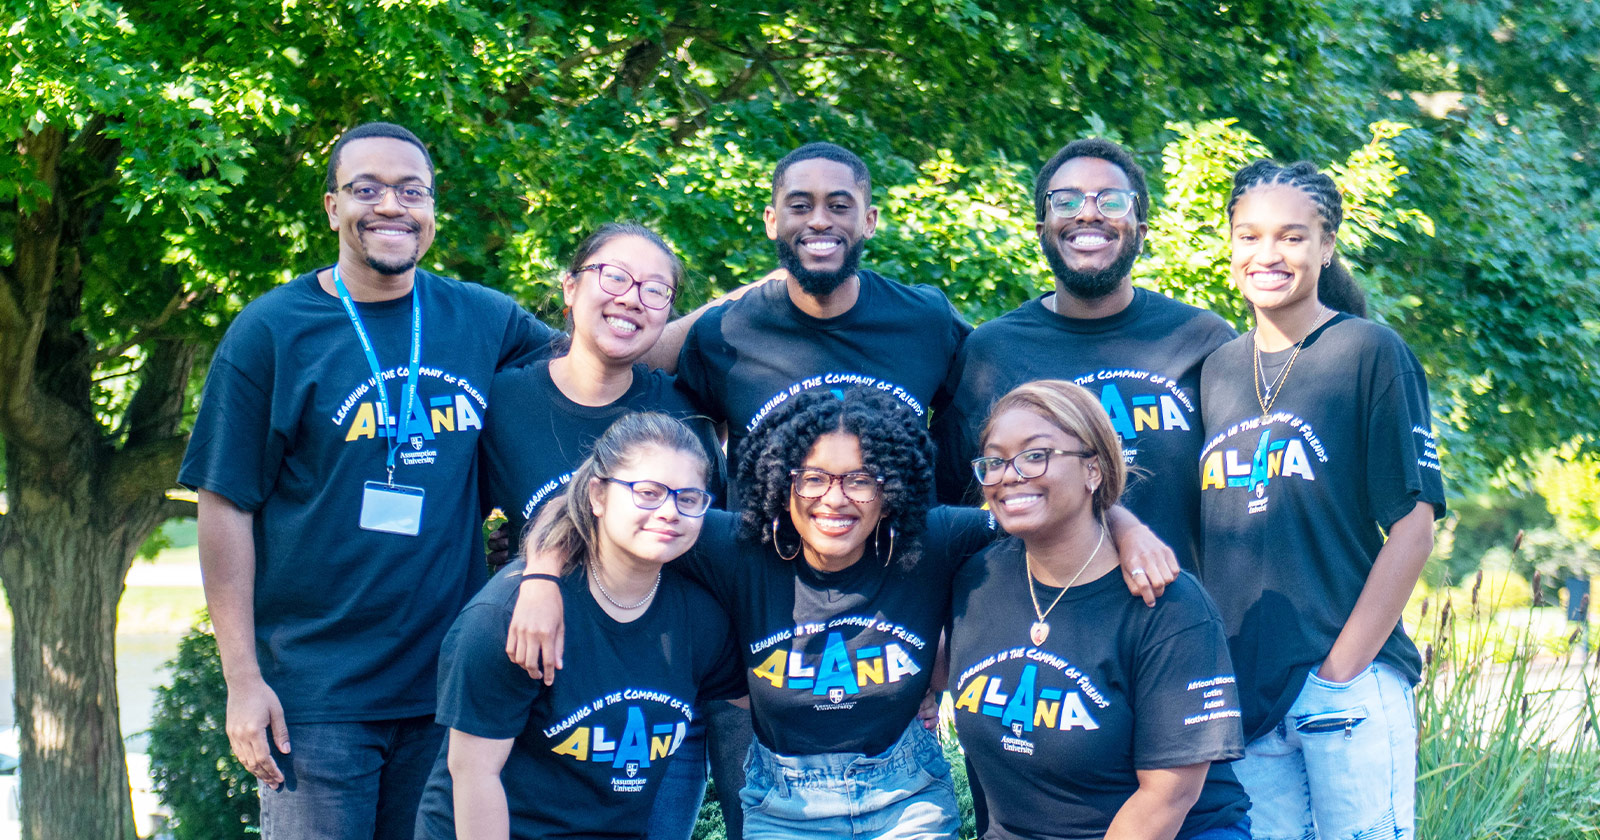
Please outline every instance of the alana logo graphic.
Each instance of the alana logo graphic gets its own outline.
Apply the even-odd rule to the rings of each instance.
[[[1191,428],[1185,416],[1185,410],[1173,394],[1141,395],[1124,398],[1116,384],[1107,381],[1100,390],[1100,399],[1115,429],[1124,441],[1132,441],[1139,433],[1149,430],[1169,431],[1174,430],[1187,431]],[[1190,405],[1188,412],[1194,411]],[[1181,391],[1177,396],[1182,397]]]
[[[482,428],[481,417],[464,394],[428,398],[426,410],[420,401],[414,404],[412,413],[400,432],[402,436],[410,437],[413,447],[420,449],[424,440],[433,440],[439,433],[449,431],[463,431]],[[358,402],[345,439],[347,442],[362,438],[390,438],[394,433],[395,419],[392,415],[379,424],[379,402]]]
[[[803,651],[794,649],[773,651],[761,664],[751,670],[754,675],[770,682],[774,687],[810,691],[814,696],[827,698],[830,703],[839,704],[848,696],[859,694],[863,685],[894,683],[923,670],[900,644],[892,642],[882,646],[867,646],[856,649],[854,663],[840,633],[830,632],[823,652],[815,664],[808,664]]]
[[[1249,514],[1265,512],[1269,499],[1267,490],[1274,479],[1294,477],[1315,482],[1317,465],[1328,463],[1328,453],[1310,425],[1296,415],[1280,412],[1265,418],[1252,418],[1235,425],[1208,443],[1201,455],[1201,490],[1207,491],[1231,488],[1247,490],[1251,497],[1246,503]],[[1236,437],[1254,434],[1259,429],[1259,434],[1248,460],[1241,456],[1242,449],[1221,448],[1221,444]],[[1282,434],[1282,425],[1288,426],[1291,434],[1283,439],[1274,437],[1274,427],[1268,424],[1282,424],[1276,429]]]
[[[1001,676],[978,675],[965,685],[954,705],[955,709],[996,718],[1017,738],[1039,727],[1064,731],[1080,728],[1089,731],[1098,729],[1099,725],[1085,704],[1083,693],[1056,687],[1037,688],[1038,665],[1028,664],[1023,669],[1017,686],[1007,695]],[[1090,702],[1105,707],[1106,703],[1096,692],[1089,697]],[[1031,752],[1031,744],[1025,749],[1018,743],[1018,751]],[[1079,680],[1081,688],[1086,678]]]
[[[606,727],[598,725],[576,727],[569,736],[551,749],[555,754],[570,756],[573,760],[610,763],[613,768],[623,769],[630,778],[635,777],[641,768],[648,768],[652,763],[673,754],[680,745],[687,730],[687,722],[647,724],[643,711],[635,704],[626,708],[626,724],[620,737],[613,740],[607,736]]]

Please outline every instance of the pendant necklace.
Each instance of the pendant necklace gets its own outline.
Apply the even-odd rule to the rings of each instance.
[[[1258,402],[1264,420],[1269,415],[1271,409],[1287,380],[1288,375],[1299,353],[1308,337],[1317,330],[1333,311],[1319,304],[1319,315],[1311,327],[1295,345],[1285,366],[1263,390],[1264,371],[1262,367],[1259,343],[1253,339],[1252,343],[1254,364],[1253,381]]]
[[[1071,588],[1097,555],[1105,540],[1106,530],[1103,523],[1100,528],[1100,536],[1094,549],[1065,587],[1063,587],[1049,607],[1041,611],[1034,586],[1034,577],[1031,570],[1031,555],[1025,550],[1025,569],[1028,576],[1028,587],[1033,609],[1038,619],[1030,627],[1029,637],[1035,646],[1042,645],[1048,636],[1051,627],[1044,619],[1057,605],[1067,590]]]
[[[655,596],[661,581],[661,572],[658,570],[654,584],[648,593],[636,603],[629,605],[619,603],[605,588],[601,582],[598,573],[598,569],[591,562],[590,567],[590,576],[601,595],[611,604],[621,610],[628,611],[640,608],[645,605]]]

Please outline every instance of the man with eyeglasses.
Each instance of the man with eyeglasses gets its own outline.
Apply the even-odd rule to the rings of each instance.
[[[1208,354],[1235,336],[1233,329],[1217,315],[1133,285],[1130,272],[1148,231],[1149,196],[1144,172],[1124,148],[1103,139],[1083,139],[1065,145],[1044,164],[1035,181],[1036,231],[1042,253],[1055,276],[1055,289],[976,329],[959,352],[947,386],[954,394],[950,408],[936,417],[933,431],[939,448],[939,495],[947,503],[977,503],[981,498],[971,464],[991,404],[1013,388],[1028,381],[1048,378],[1070,380],[1098,394],[1122,440],[1127,463],[1137,468],[1121,501],[1174,550],[1183,568],[1194,572],[1199,505],[1196,459],[1203,443],[1198,400],[1200,366]]]
[[[200,492],[199,545],[206,596],[228,687],[227,729],[234,754],[260,781],[262,833],[267,838],[410,838],[417,804],[444,731],[434,723],[436,666],[441,640],[456,614],[483,582],[476,472],[477,439],[489,407],[484,397],[496,369],[543,353],[554,333],[500,293],[434,275],[416,267],[435,238],[434,170],[427,149],[411,131],[389,123],[367,123],[346,132],[329,153],[324,207],[330,228],[339,234],[338,262],[297,277],[244,307],[216,350],[179,482]]]

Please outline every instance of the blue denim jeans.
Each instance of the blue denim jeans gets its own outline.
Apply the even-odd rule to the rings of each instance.
[[[673,754],[655,796],[644,840],[688,840],[692,836],[705,791],[707,771],[707,734],[706,719],[697,706],[696,715],[677,751]]]
[[[744,840],[813,840],[820,838],[871,840],[939,840],[956,837],[961,824],[950,769],[936,738],[914,719],[898,741],[882,754],[838,753],[798,756],[777,755],[755,740],[745,766],[746,783],[740,795],[744,810]]]
[[[1390,666],[1376,662],[1347,683],[1334,683],[1318,678],[1313,670],[1283,721],[1274,730],[1247,745],[1244,757],[1232,765],[1251,800],[1250,819],[1255,840],[1332,840],[1411,840],[1414,836],[1417,733],[1413,692],[1407,680]]]
[[[1197,834],[1192,835],[1182,840],[1252,840],[1250,828],[1250,821],[1247,816],[1239,822],[1231,825],[1208,829]]]
[[[414,835],[419,799],[443,742],[445,731],[429,716],[396,720],[356,722],[288,724],[291,753],[282,755],[273,746],[273,756],[286,780],[278,790],[260,786],[262,836],[267,840],[410,840]]]

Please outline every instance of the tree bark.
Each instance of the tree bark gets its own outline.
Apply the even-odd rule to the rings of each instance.
[[[24,837],[30,840],[130,839],[135,835],[116,691],[115,642],[116,612],[131,557],[156,524],[158,504],[110,506],[95,489],[100,458],[87,446],[39,452],[16,446],[7,452],[8,540],[0,552],[0,576],[10,602],[14,627],[15,712],[21,747],[20,795]]]

